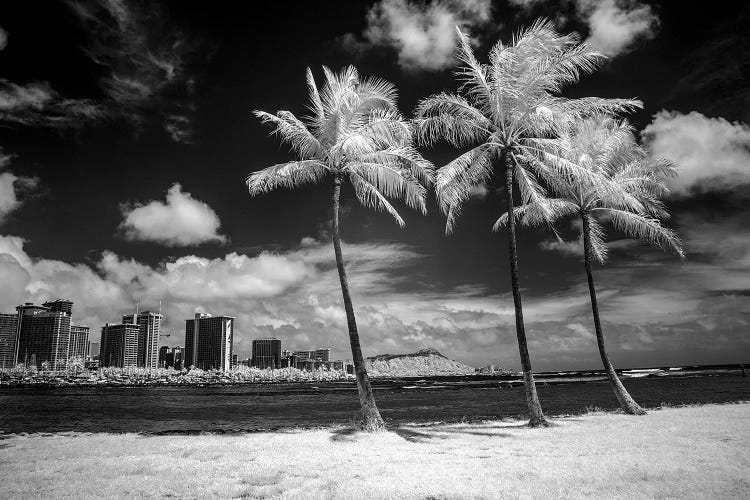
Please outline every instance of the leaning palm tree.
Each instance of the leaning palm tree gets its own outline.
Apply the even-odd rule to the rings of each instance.
[[[461,85],[459,94],[443,92],[424,99],[417,107],[415,122],[419,138],[429,144],[439,140],[445,140],[456,147],[474,147],[440,169],[437,176],[437,191],[440,207],[447,215],[446,232],[451,233],[461,211],[462,203],[469,198],[474,187],[491,181],[494,175],[505,181],[507,212],[512,213],[514,208],[513,187],[518,186],[523,204],[544,200],[546,193],[539,180],[546,181],[547,170],[537,168],[538,162],[554,166],[555,175],[568,175],[579,170],[577,165],[560,160],[556,143],[558,135],[576,119],[598,111],[618,112],[628,110],[639,105],[638,101],[589,97],[570,100],[559,95],[562,88],[577,81],[582,73],[592,72],[604,57],[581,42],[577,34],[559,35],[548,21],[540,20],[517,35],[509,46],[499,41],[489,53],[489,64],[480,64],[474,55],[467,37],[458,30],[460,67],[456,74]],[[512,294],[514,298],[516,330],[531,426],[547,425],[536,391],[524,326],[518,270],[515,224],[511,218],[507,231]]]
[[[567,161],[577,164],[596,176],[572,176],[553,179],[550,187],[557,196],[514,209],[515,218],[523,225],[538,225],[569,217],[580,217],[579,226],[598,348],[605,371],[622,410],[630,414],[645,414],[644,410],[634,401],[621,382],[610,360],[605,346],[591,264],[593,258],[603,265],[608,254],[601,222],[610,222],[614,228],[630,238],[639,239],[665,250],[671,250],[684,259],[680,241],[674,232],[662,226],[659,220],[670,217],[660,199],[669,192],[665,181],[676,173],[674,166],[665,159],[651,157],[637,144],[631,126],[610,116],[598,115],[578,122],[560,138],[561,155]],[[493,229],[497,230],[508,224],[508,216],[505,212],[496,223]],[[548,168],[540,163],[539,168]]]
[[[336,75],[324,66],[325,83],[319,92],[309,67],[307,74],[311,116],[299,119],[289,111],[278,111],[275,115],[260,111],[254,113],[265,123],[270,123],[281,140],[289,145],[297,160],[272,166],[250,174],[246,180],[250,194],[254,196],[280,187],[297,188],[303,185],[330,181],[333,189],[332,239],[348,325],[349,336],[361,408],[359,425],[363,430],[374,431],[384,428],[384,424],[374,399],[360,345],[359,336],[343,260],[339,230],[339,210],[341,186],[348,181],[360,203],[365,207],[386,211],[403,227],[404,221],[386,197],[399,199],[414,209],[426,214],[425,195],[433,175],[433,167],[412,147],[412,127],[399,112],[396,105],[397,93],[392,83],[376,78],[360,78],[355,67],[349,66]]]

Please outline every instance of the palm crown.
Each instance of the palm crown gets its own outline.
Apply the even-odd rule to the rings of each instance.
[[[582,73],[593,71],[604,56],[592,50],[575,34],[559,35],[549,21],[541,20],[516,36],[509,46],[498,42],[490,52],[488,65],[478,62],[465,35],[458,31],[460,41],[459,58],[462,64],[457,73],[462,95],[444,92],[425,99],[417,106],[415,122],[420,139],[428,144],[443,138],[456,147],[475,146],[438,171],[436,187],[441,208],[448,216],[446,231],[450,233],[463,203],[469,196],[473,187],[488,182],[493,174],[493,160],[505,157],[506,165],[510,165],[524,203],[540,201],[546,193],[539,180],[547,181],[552,169],[556,175],[587,174],[561,156],[556,138],[576,120],[597,112],[622,112],[642,105],[639,101],[627,99],[606,99],[593,97],[570,99],[557,95],[565,86],[576,82]]]
[[[333,177],[337,183],[347,179],[351,183],[358,199],[366,207],[388,211],[402,227],[405,223],[386,197],[402,199],[408,206],[425,214],[425,185],[429,185],[433,176],[433,166],[412,147],[412,126],[399,112],[396,105],[397,93],[392,83],[376,78],[360,78],[355,67],[349,66],[336,75],[324,66],[325,83],[319,92],[311,71],[307,68],[307,80],[310,102],[308,106],[312,115],[299,119],[290,111],[279,111],[274,115],[259,110],[254,113],[265,123],[270,123],[281,140],[290,146],[298,160],[275,165],[248,175],[247,182],[250,194],[255,195],[280,187],[293,188],[310,183],[317,183],[328,177]]]
[[[560,153],[566,161],[576,164],[593,175],[551,178],[550,188],[557,197],[545,199],[514,209],[515,217],[524,225],[537,225],[571,216],[594,215],[589,218],[591,250],[601,264],[606,260],[607,248],[604,239],[604,230],[596,219],[609,221],[615,228],[629,237],[642,240],[663,249],[672,251],[684,258],[680,240],[674,232],[660,224],[659,219],[670,217],[659,198],[668,193],[667,179],[677,173],[674,164],[662,158],[652,158],[636,141],[632,128],[626,121],[605,115],[595,115],[576,123],[560,136]],[[499,218],[493,229],[497,230],[508,222],[507,212]]]

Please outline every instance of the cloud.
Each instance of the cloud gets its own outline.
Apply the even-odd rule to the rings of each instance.
[[[227,237],[219,234],[220,221],[218,215],[204,202],[194,199],[190,193],[183,193],[180,183],[176,183],[167,191],[166,202],[154,201],[144,205],[124,206],[123,213],[124,219],[119,228],[127,239],[131,241],[150,241],[159,243],[169,246],[188,246],[211,242],[226,243]]]
[[[5,280],[0,292],[0,309],[8,311],[23,301],[67,297],[74,301],[74,321],[91,326],[94,339],[103,323],[117,321],[122,314],[133,311],[137,300],[143,308],[156,309],[161,301],[170,345],[180,345],[184,338],[184,321],[199,311],[237,316],[235,350],[241,357],[250,355],[252,339],[265,336],[281,337],[284,348],[298,349],[330,346],[334,359],[350,358],[346,321],[331,244],[309,239],[306,246],[249,256],[232,252],[214,259],[190,255],[152,266],[105,251],[97,261],[86,264],[34,258],[26,253],[23,240],[15,236],[0,236],[0,272]],[[451,358],[476,366],[492,362],[517,370],[518,362],[512,297],[480,285],[442,286],[413,279],[421,265],[429,264],[432,257],[404,244],[381,242],[342,245],[363,348],[365,355],[411,352],[424,347],[433,346]],[[691,364],[734,360],[731,353],[742,352],[750,340],[745,335],[750,298],[739,293],[706,294],[706,275],[721,268],[712,263],[685,265],[669,262],[637,262],[632,265],[612,265],[595,272],[599,289],[600,309],[609,352],[617,366]],[[531,352],[537,370],[599,367],[585,276],[582,270],[579,278],[561,289],[541,296],[524,290],[524,309]]]
[[[105,115],[105,110],[97,103],[88,99],[70,99],[62,97],[46,82],[34,82],[24,85],[19,85],[4,79],[0,78],[0,121],[30,126],[37,126],[57,128],[79,128],[85,125],[102,119]]]
[[[539,6],[553,4],[556,23],[561,26],[567,24],[570,16],[577,18],[586,23],[589,33],[586,41],[596,49],[609,56],[613,57],[627,52],[633,49],[637,42],[652,39],[656,34],[660,25],[659,17],[649,5],[643,4],[636,0],[510,0],[510,4],[527,12]]]
[[[192,135],[193,96],[195,80],[188,66],[196,52],[196,44],[190,42],[184,34],[172,24],[166,21],[158,7],[121,0],[100,0],[95,2],[68,2],[81,22],[91,34],[91,45],[85,50],[91,59],[106,70],[107,74],[102,78],[101,85],[108,98],[112,114],[126,118],[138,127],[153,117],[161,120],[163,127],[175,142],[190,142]]]
[[[588,23],[589,31],[588,43],[605,54],[611,56],[616,56],[632,49],[636,42],[653,38],[660,25],[659,18],[650,6],[642,4],[636,0],[577,0],[578,15]]]
[[[27,192],[35,188],[38,182],[38,178],[21,177],[5,170],[10,162],[12,157],[4,153],[0,147],[0,223],[4,222],[6,216],[18,208],[22,204],[17,194]]]
[[[381,0],[370,8],[367,14],[367,26],[362,34],[365,42],[361,42],[352,34],[346,34],[341,40],[345,48],[354,51],[379,46],[387,46],[395,48],[398,53],[398,62],[401,67],[410,71],[429,70],[440,70],[452,66],[455,47],[455,27],[458,26],[465,30],[471,30],[487,24],[491,19],[492,4],[490,0],[437,0],[430,3],[415,2],[408,0]]]
[[[678,195],[686,195],[693,191],[738,190],[750,183],[750,125],[738,122],[732,123],[722,118],[711,118],[694,111],[687,114],[663,110],[655,115],[653,121],[641,132],[644,142],[654,155],[667,158],[675,162],[679,168],[679,175],[672,183],[673,192]]]

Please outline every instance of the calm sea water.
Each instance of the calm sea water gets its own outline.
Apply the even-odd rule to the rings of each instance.
[[[113,432],[174,433],[255,431],[288,427],[321,426],[348,422],[359,406],[354,384],[284,385],[125,388],[121,387],[74,388],[0,388],[0,434],[77,431],[82,432]],[[375,395],[382,414],[388,423],[422,422],[493,419],[505,417],[524,417],[526,410],[523,388],[476,387],[469,384],[446,385],[440,382],[423,381],[411,384],[384,384],[375,387]],[[728,374],[711,376],[646,378],[624,380],[624,384],[636,400],[647,408],[663,404],[712,403],[750,400],[750,379]],[[550,416],[581,413],[594,406],[604,409],[616,409],[617,403],[607,381],[537,386],[544,411]]]

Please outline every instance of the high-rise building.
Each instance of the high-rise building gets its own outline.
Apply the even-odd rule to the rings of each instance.
[[[326,348],[320,348],[315,350],[315,357],[314,359],[318,361],[329,362],[330,360],[330,349]]]
[[[17,307],[18,334],[15,350],[16,361],[28,365],[33,365],[39,368],[49,367],[49,369],[56,370],[64,369],[67,365],[69,343],[71,328],[71,318],[69,313],[72,309],[72,302],[68,301],[59,300],[49,303],[56,311],[47,306],[35,306],[31,302]]]
[[[184,362],[184,366],[189,367],[193,366],[204,370],[215,369],[225,371],[229,370],[231,366],[233,343],[234,317],[224,316],[214,316],[204,313],[196,313],[194,319],[186,319]]]
[[[138,358],[139,338],[141,334],[141,329],[139,325],[130,323],[122,324],[107,324],[102,328],[101,339],[101,348],[99,356],[99,366],[106,367],[118,367],[125,368],[138,366]]]
[[[122,318],[122,324],[137,324],[140,328],[140,333],[138,341],[138,357],[137,366],[148,368],[157,368],[159,365],[159,343],[161,322],[164,317],[159,313],[154,313],[150,311],[145,311],[137,314],[124,315]]]
[[[0,313],[0,367],[5,368],[9,368],[15,366],[15,352],[18,322],[18,313]]]
[[[71,325],[70,330],[70,337],[68,347],[68,359],[73,358],[80,358],[82,361],[86,359],[87,354],[89,334],[90,330],[88,326]]]
[[[267,368],[281,368],[281,340],[274,338],[265,338],[263,339],[254,339],[252,342],[252,366],[264,369]]]
[[[47,308],[53,312],[65,312],[68,316],[72,316],[72,310],[73,302],[68,300],[62,299],[55,299],[57,300],[44,302],[43,306]]]

